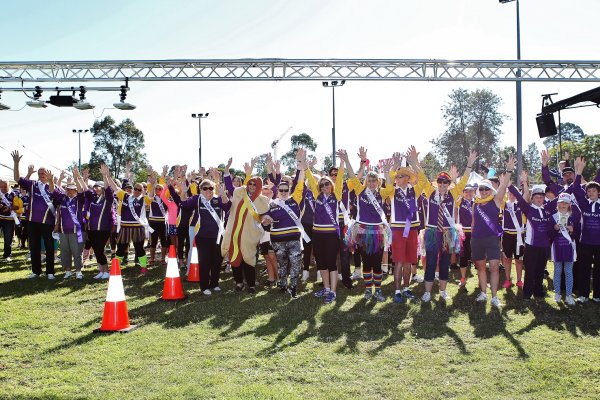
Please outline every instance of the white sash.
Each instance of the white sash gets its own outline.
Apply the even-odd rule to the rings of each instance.
[[[149,226],[145,213],[142,213],[142,215],[138,216],[135,210],[133,203],[134,200],[134,196],[129,196],[127,201],[129,209],[134,219],[144,227],[146,231],[150,233],[154,232],[154,230]],[[141,198],[143,202],[143,196],[139,197]]]
[[[517,232],[517,246],[516,255],[520,255],[520,250],[523,245],[523,241],[522,234],[523,230],[516,216],[516,213],[514,209],[514,203],[506,203],[506,207]]]
[[[311,241],[310,237],[308,236],[304,230],[304,228],[301,223],[300,219],[290,208],[284,201],[278,198],[274,200],[274,203],[280,207],[284,210],[285,210],[292,220],[296,225],[300,231],[303,240],[307,243]]]
[[[53,214],[56,216],[56,210],[45,189],[45,185],[42,182],[38,181],[37,182],[38,189],[42,197]],[[32,199],[33,197],[33,189],[32,191]]]
[[[558,212],[553,215],[555,222],[559,225],[559,229],[563,237],[571,244],[573,252],[573,261],[576,261],[577,258],[576,247],[575,241],[572,239],[566,228],[566,227],[561,224],[558,223],[560,218],[559,214]],[[554,246],[552,246],[552,253],[554,249]]]
[[[454,219],[450,214],[447,208],[440,199],[439,191],[436,191],[435,200],[436,201],[438,205],[438,209],[442,209],[445,216],[449,224],[452,228],[456,229],[456,224]]]
[[[347,228],[350,224],[350,218],[349,213],[342,201],[339,201],[339,207],[342,212],[344,220],[344,224]]]
[[[2,192],[0,192],[0,199],[4,204],[10,208],[10,214],[12,218],[13,218],[16,225],[18,225],[21,223],[20,222],[16,214],[12,208],[12,202],[11,204]]]
[[[373,193],[369,188],[365,188],[364,192],[380,217],[382,221],[383,225],[384,223],[386,227],[389,227],[389,223],[388,223],[383,210],[381,206],[376,199]]]
[[[219,217],[218,215],[208,200],[202,195],[198,195],[198,205],[197,203],[198,217],[197,222],[194,228],[194,232],[197,233],[200,228],[200,201],[202,204],[209,212],[217,224],[219,228],[218,235],[216,241],[217,245],[219,243],[224,232],[225,231],[223,217]]]

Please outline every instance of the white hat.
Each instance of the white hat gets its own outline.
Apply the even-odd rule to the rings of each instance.
[[[566,193],[560,193],[558,197],[558,202],[562,202],[571,204],[572,200],[572,198],[570,194]]]

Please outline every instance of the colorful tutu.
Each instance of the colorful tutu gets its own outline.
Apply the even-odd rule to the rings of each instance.
[[[387,226],[382,224],[378,225],[366,225],[361,223],[355,222],[348,229],[346,233],[346,243],[349,248],[361,248],[368,254],[374,254],[382,250],[387,251],[389,250],[391,243],[391,229]]]
[[[427,227],[424,236],[425,247],[427,251],[438,251],[447,252],[451,254],[460,254],[462,240],[464,240],[464,233],[462,233],[462,238],[459,230],[452,228],[446,229],[442,232],[440,232],[435,228]]]

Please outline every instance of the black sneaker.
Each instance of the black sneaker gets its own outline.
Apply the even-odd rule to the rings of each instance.
[[[294,299],[298,297],[297,295],[297,291],[296,287],[290,287],[288,291],[292,299]]]
[[[276,285],[276,281],[272,281],[267,279],[268,280],[265,280],[264,286],[268,288],[271,288],[275,286]]]
[[[282,286],[278,284],[277,287],[278,287],[280,292],[282,293],[286,293],[288,292],[288,288],[286,286]]]
[[[243,284],[241,285],[236,284],[235,287],[235,291],[237,292],[241,292],[243,290],[244,286]]]
[[[249,287],[248,289],[248,293],[251,294],[255,294],[256,290],[254,287]]]

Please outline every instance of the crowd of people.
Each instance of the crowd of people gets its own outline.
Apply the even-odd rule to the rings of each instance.
[[[381,286],[386,275],[392,274],[394,287],[393,302],[400,303],[414,299],[413,286],[424,284],[423,303],[432,300],[434,283],[438,282],[440,300],[449,300],[447,286],[452,265],[460,271],[459,286],[466,289],[468,269],[473,263],[479,279],[477,302],[487,302],[489,291],[493,307],[502,307],[497,291],[517,285],[525,299],[546,297],[543,283],[549,261],[554,262],[554,300],[571,305],[589,300],[592,282],[593,301],[600,304],[600,170],[590,182],[581,177],[587,162],[581,158],[560,164],[561,172],[551,175],[548,152],[541,152],[542,175],[546,188],[530,186],[527,172],[523,172],[515,187],[515,158],[509,157],[501,174],[485,172],[482,177],[472,172],[478,154],[470,152],[461,177],[456,167],[441,171],[431,183],[420,164],[415,147],[382,161],[376,170],[363,147],[358,150],[360,165],[353,167],[346,150],[337,150],[338,166],[321,173],[315,171],[315,161],[301,149],[296,152],[296,171],[289,176],[281,173],[281,163],[266,156],[267,179],[252,175],[255,160],[244,165],[246,176],[231,176],[231,158],[222,170],[216,168],[187,172],[187,166],[163,167],[161,174],[149,168],[147,182],[136,182],[128,168],[120,181],[103,164],[100,168],[102,180],[90,183],[87,173],[74,167],[70,178],[63,172],[56,178],[49,169],[37,169],[37,180],[31,180],[35,167],[29,166],[26,176],[20,176],[20,153],[13,151],[15,187],[11,191],[7,182],[0,180],[0,223],[4,238],[4,261],[11,261],[13,242],[29,251],[32,280],[41,276],[44,256],[46,278],[55,280],[55,253],[59,249],[64,278],[83,279],[83,263],[94,254],[98,267],[97,280],[109,279],[107,249],[126,266],[131,246],[138,273],[145,275],[149,268],[164,265],[169,245],[175,246],[180,268],[188,274],[193,245],[197,248],[202,293],[207,296],[220,291],[221,271],[232,272],[236,291],[256,292],[256,265],[261,255],[264,260],[266,279],[263,286],[297,297],[312,265],[316,265],[318,286],[314,295],[327,303],[335,302],[339,283],[350,290],[362,281],[365,300],[386,301]],[[424,279],[417,274],[419,262],[424,266]]]

